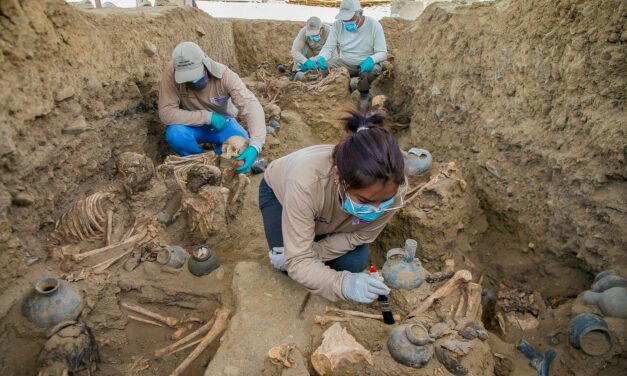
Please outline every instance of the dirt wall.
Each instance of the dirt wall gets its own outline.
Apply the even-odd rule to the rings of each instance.
[[[157,86],[161,72],[176,44],[184,40],[194,40],[212,57],[238,71],[239,67],[234,44],[233,28],[230,22],[215,20],[198,9],[165,7],[131,10],[110,9],[83,11],[60,0],[0,1],[0,80],[3,84],[0,96],[0,236],[0,287],[4,288],[15,278],[24,274],[32,260],[45,257],[43,234],[47,233],[69,202],[89,192],[90,181],[109,179],[115,171],[111,156],[124,151],[142,151],[153,157],[159,153],[154,147],[162,137],[163,127],[155,116]]]
[[[623,29],[627,14],[625,1],[529,0],[500,2],[459,7],[449,4],[432,5],[415,21],[408,26],[400,41],[401,48],[395,60],[395,78],[392,100],[411,110],[411,143],[430,149],[438,161],[457,161],[481,202],[490,225],[487,231],[477,237],[473,247],[474,257],[495,273],[545,289],[559,290],[560,294],[571,294],[587,287],[591,273],[611,266],[623,270],[627,267],[626,174],[625,82],[627,30]],[[572,283],[559,283],[566,274]],[[539,276],[531,282],[529,275]]]

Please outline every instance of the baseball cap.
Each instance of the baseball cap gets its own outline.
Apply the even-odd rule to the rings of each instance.
[[[362,10],[359,0],[342,0],[340,7],[340,12],[335,18],[343,21],[347,21],[351,19],[354,15],[356,11]]]
[[[200,78],[204,75],[204,60],[206,56],[203,50],[195,43],[187,41],[181,43],[176,46],[172,54],[172,58],[174,67],[176,83],[180,84],[196,80]],[[207,69],[211,69],[208,65]]]
[[[309,18],[306,23],[306,36],[311,36],[320,34],[320,30],[322,26],[322,22],[320,18],[314,16],[314,17]]]

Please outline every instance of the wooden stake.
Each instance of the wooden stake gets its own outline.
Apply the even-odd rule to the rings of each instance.
[[[227,328],[229,319],[230,312],[222,308],[216,309],[215,318],[215,323],[211,329],[198,345],[187,357],[169,376],[180,376],[199,355]]]

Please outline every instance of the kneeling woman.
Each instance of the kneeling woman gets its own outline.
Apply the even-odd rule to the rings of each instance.
[[[349,135],[337,145],[316,145],[294,152],[271,163],[266,171],[259,190],[259,203],[263,218],[266,236],[270,249],[270,260],[273,266],[288,273],[290,277],[312,292],[333,301],[348,300],[364,303],[373,302],[380,295],[387,295],[390,291],[382,282],[362,272],[369,264],[368,244],[374,241],[397,210],[402,207],[406,185],[404,174],[404,161],[398,145],[391,133],[384,126],[382,113],[365,117],[356,112],[349,112],[342,120]]]

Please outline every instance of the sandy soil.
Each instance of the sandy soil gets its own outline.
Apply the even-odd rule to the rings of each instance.
[[[482,320],[491,333],[463,363],[476,374],[535,375],[514,345],[522,337],[543,351],[550,346],[559,351],[553,370],[560,375],[620,374],[625,367],[624,319],[606,319],[616,340],[607,355],[591,358],[570,347],[565,334],[571,315],[594,309],[582,305],[579,295],[589,287],[595,272],[610,267],[626,274],[625,243],[625,75],[625,4],[619,1],[534,1],[473,5],[468,7],[430,6],[417,21],[383,20],[394,69],[373,90],[390,98],[386,107],[401,147],[418,146],[431,150],[435,161],[431,177],[454,161],[456,170],[413,199],[373,246],[372,262],[382,265],[385,252],[410,237],[419,240],[419,255],[426,270],[438,272],[447,258],[455,259],[456,269],[468,268],[486,289]],[[289,45],[301,23],[266,21],[227,21],[213,19],[200,10],[177,8],[82,11],[59,0],[11,2],[0,2],[0,77],[4,85],[0,98],[0,282],[3,292],[0,302],[0,366],[6,374],[34,374],[46,334],[22,318],[19,304],[38,277],[73,272],[82,266],[58,262],[47,252],[59,243],[53,239],[55,223],[74,202],[98,191],[112,189],[116,240],[141,216],[162,210],[172,190],[167,180],[155,175],[145,191],[126,197],[115,159],[127,150],[147,155],[157,167],[170,152],[162,139],[164,128],[155,115],[158,79],[173,47],[182,40],[196,40],[209,55],[240,73],[263,103],[274,102],[282,108],[280,133],[269,141],[263,155],[268,161],[307,145],[336,142],[342,134],[334,120],[338,108],[351,102],[341,73],[322,83],[298,84],[277,73],[277,64],[289,64]],[[169,344],[172,330],[130,321],[121,301],[132,302],[178,318],[188,314],[207,320],[218,306],[239,310],[232,288],[233,272],[239,261],[267,263],[267,251],[255,196],[261,176],[253,176],[244,194],[240,213],[208,239],[187,233],[189,218],[181,217],[159,234],[159,242],[186,247],[207,241],[222,260],[222,268],[200,279],[183,270],[173,273],[148,260],[127,272],[124,259],[107,273],[73,283],[84,292],[86,307],[80,317],[93,331],[103,357],[97,374],[164,374],[175,368],[188,352],[154,360],[150,351]],[[349,331],[374,354],[376,361],[369,374],[404,375],[415,371],[397,366],[384,348],[387,330],[366,320],[349,324]],[[436,282],[409,294],[393,293],[394,310],[405,315],[437,286]],[[432,307],[430,321],[446,320],[460,297],[456,294]],[[200,374],[219,348],[217,342],[193,364],[189,374]],[[320,330],[312,333],[308,347],[299,349],[306,359],[321,342]],[[100,240],[72,245],[74,250],[87,251],[104,245]],[[448,373],[433,359],[430,371]],[[497,312],[507,318],[503,327],[496,320]],[[365,309],[345,303],[344,308]],[[426,183],[428,176],[412,183]]]

